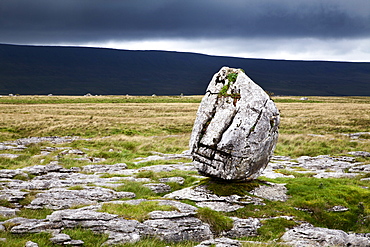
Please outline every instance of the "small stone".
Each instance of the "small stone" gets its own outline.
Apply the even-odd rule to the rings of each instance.
[[[4,153],[0,154],[1,159],[2,158],[5,158],[14,159],[19,157],[19,155],[13,154]]]
[[[197,245],[193,247],[209,247],[213,246],[218,247],[240,247],[243,245],[237,240],[235,240],[223,237],[224,238],[215,238],[217,239],[206,240]]]
[[[58,234],[54,236],[55,237],[50,238],[50,242],[51,241],[54,243],[63,243],[67,241],[70,241],[71,239],[71,237],[69,235],[65,234]]]
[[[164,183],[172,182],[177,183],[181,185],[183,185],[185,180],[183,177],[169,177],[167,178],[163,178],[159,179],[159,182]]]
[[[370,152],[360,151],[351,151],[353,152],[348,152],[348,154],[356,156],[366,157],[370,157]]]
[[[262,225],[259,219],[252,218],[244,219],[239,218],[235,217],[231,217],[231,218],[234,222],[233,223],[233,228],[223,234],[224,236],[232,238],[239,238],[253,236],[257,236],[258,234],[257,230],[262,226]]]
[[[335,206],[329,209],[328,210],[328,211],[337,212],[344,212],[349,210],[349,209],[343,206]]]
[[[84,241],[80,240],[69,240],[71,241],[67,241],[62,244],[66,245],[77,246],[82,246],[84,243]]]
[[[31,241],[27,241],[25,247],[37,247],[40,246],[36,243]]]

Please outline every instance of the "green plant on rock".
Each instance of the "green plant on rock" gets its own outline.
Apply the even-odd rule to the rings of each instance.
[[[236,91],[233,88],[229,94],[228,92],[232,83],[236,81],[238,74],[239,73],[234,73],[229,73],[227,76],[228,83],[222,87],[218,94],[218,97],[230,97],[234,100],[233,101],[234,106],[236,106],[236,103],[241,97],[240,93]]]
[[[235,82],[237,78],[238,74],[239,73],[229,73],[227,76],[228,81],[231,82]]]

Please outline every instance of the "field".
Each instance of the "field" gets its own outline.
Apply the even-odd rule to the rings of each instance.
[[[94,157],[105,158],[104,164],[126,163],[130,169],[140,166],[134,163],[136,158],[150,156],[152,152],[171,153],[180,153],[188,149],[188,144],[197,109],[201,100],[201,96],[169,97],[99,96],[83,97],[61,96],[20,96],[14,97],[2,96],[0,100],[0,143],[27,137],[60,136],[77,136],[84,138],[67,145],[77,149],[86,149],[87,154]],[[279,129],[279,140],[274,154],[294,158],[302,156],[316,156],[320,155],[347,156],[349,151],[363,151],[370,152],[370,135],[366,133],[361,134],[359,139],[353,139],[348,134],[363,132],[370,132],[370,97],[311,97],[303,102],[299,97],[273,97],[281,114],[281,123]],[[13,169],[49,163],[53,154],[45,157],[36,156],[41,152],[41,144],[35,144],[24,151],[18,151],[19,157],[14,159],[0,157],[0,169]],[[370,232],[370,221],[366,215],[370,214],[369,204],[370,200],[369,189],[363,189],[361,197],[366,202],[362,213],[367,220],[364,225],[350,226],[346,223],[336,228],[350,231]],[[293,194],[295,186],[306,184],[308,189],[314,184],[318,184],[318,179],[305,177],[289,180],[275,180],[287,183]],[[341,188],[346,194],[344,186],[365,185],[357,179],[334,179],[329,181],[333,190]],[[262,231],[260,240],[272,240],[282,233],[280,228],[275,232],[271,229],[282,223],[276,222]],[[81,161],[65,158],[62,163],[66,168],[87,165],[86,161]],[[274,203],[270,206],[288,214],[293,214],[286,205]],[[335,218],[320,218],[319,221],[328,221],[326,226],[332,226],[330,221],[339,220]],[[262,211],[257,214],[275,215],[274,210]],[[238,217],[252,217],[248,212],[240,211]],[[359,162],[370,163],[370,158],[357,158]],[[169,161],[158,161],[139,165],[162,164]],[[298,204],[307,199],[303,198],[295,199]],[[294,215],[303,220],[308,220],[302,215]],[[142,246],[153,246],[143,241]],[[6,150],[0,150],[0,154],[9,152]],[[356,207],[359,202],[355,201],[352,206]],[[24,241],[21,238],[13,241]],[[160,246],[165,243],[155,243]]]
[[[22,96],[18,97],[0,97],[0,141],[8,141],[31,136],[80,136],[99,140],[103,137],[105,142],[121,140],[137,143],[139,151],[179,152],[187,149],[189,138],[201,97],[197,96],[189,97],[141,97],[119,96],[82,97],[54,96],[50,97],[42,96]],[[310,97],[308,101],[300,101],[298,97],[276,97],[274,99],[281,113],[280,136],[275,154],[296,157],[303,155],[345,154],[349,151],[355,150],[370,151],[369,143],[365,141],[361,142],[355,142],[342,134],[361,132],[368,132],[370,128],[370,97]]]

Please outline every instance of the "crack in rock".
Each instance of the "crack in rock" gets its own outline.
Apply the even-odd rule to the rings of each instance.
[[[259,176],[263,169],[267,166],[276,144],[278,136],[278,126],[280,122],[279,112],[275,105],[268,95],[241,70],[223,67],[219,72],[215,74],[206,91],[207,92],[200,105],[194,125],[189,145],[195,166],[201,175],[229,180],[244,180],[253,179]],[[235,81],[231,80],[229,74],[237,75]],[[236,101],[233,92],[238,92]]]

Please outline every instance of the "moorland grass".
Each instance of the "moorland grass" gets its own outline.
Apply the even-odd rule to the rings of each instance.
[[[149,219],[149,215],[148,214],[153,211],[173,211],[177,210],[177,208],[169,205],[161,205],[156,201],[144,201],[137,205],[133,205],[125,203],[118,204],[114,203],[104,203],[100,211],[118,215],[126,219],[128,219],[132,220],[133,219],[142,222]]]
[[[212,209],[206,207],[204,208],[199,208],[197,211],[197,215],[196,215],[199,219],[208,224],[209,224],[212,231],[217,237],[221,232],[230,230],[233,226],[233,220],[225,215],[224,213],[212,210]]]
[[[200,103],[202,96],[154,96],[116,96],[112,95],[108,96],[92,96],[88,97],[84,96],[53,96],[31,95],[21,95],[23,96],[9,97],[0,97],[0,104],[55,104],[78,103],[85,103],[83,104],[92,103]]]
[[[0,232],[0,238],[4,238],[7,240],[5,241],[0,241],[0,247],[22,247],[26,246],[26,242],[28,241],[32,241],[39,244],[37,245],[40,247],[56,247],[61,245],[59,245],[53,244],[50,240],[53,234],[44,232],[28,234],[13,234],[8,231],[2,231],[4,232]]]

